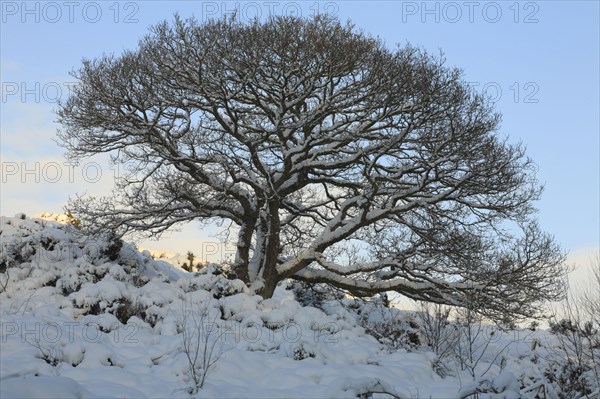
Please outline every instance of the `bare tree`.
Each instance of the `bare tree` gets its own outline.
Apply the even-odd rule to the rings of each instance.
[[[187,373],[189,381],[192,385],[187,389],[190,394],[196,394],[204,385],[208,376],[214,369],[226,350],[224,346],[225,340],[225,330],[216,324],[218,316],[211,317],[210,312],[210,302],[206,302],[202,304],[194,304],[192,298],[184,297],[182,300],[182,318],[180,322],[182,330],[181,336],[182,342],[182,350],[186,357],[188,365]]]
[[[563,255],[552,238],[538,229],[532,203],[542,191],[535,177],[535,165],[526,157],[522,145],[514,145],[497,133],[500,118],[485,98],[477,94],[462,80],[460,70],[444,67],[444,59],[411,46],[389,49],[383,42],[325,15],[310,19],[283,17],[247,24],[231,19],[199,23],[193,19],[165,22],[153,27],[135,50],[83,62],[83,66],[73,74],[79,83],[67,101],[59,105],[58,119],[64,128],[57,134],[69,157],[75,160],[100,153],[110,153],[115,163],[127,165],[127,175],[122,177],[112,198],[77,198],[68,206],[98,227],[123,234],[142,231],[155,236],[177,224],[198,220],[229,220],[237,230],[236,276],[265,297],[270,297],[280,279],[291,278],[311,283],[327,283],[362,296],[393,290],[414,299],[460,306],[469,292],[475,290],[489,316],[504,314],[531,316],[539,310],[540,301],[559,298]],[[342,263],[336,249],[345,244],[356,244],[365,255]]]
[[[550,331],[555,335],[558,345],[549,348],[546,358],[549,362],[550,369],[546,374],[550,382],[558,386],[560,398],[597,397],[600,393],[600,254],[592,262],[592,268],[589,274],[588,286],[583,285],[568,290],[565,300],[561,304],[558,309],[553,309],[550,320]]]
[[[444,305],[421,302],[420,309],[417,313],[421,335],[426,343],[436,355],[436,359],[433,364],[434,369],[440,376],[444,377],[448,375],[449,369],[443,362],[457,352],[458,341],[460,337],[458,325],[452,323],[450,316],[452,308]]]

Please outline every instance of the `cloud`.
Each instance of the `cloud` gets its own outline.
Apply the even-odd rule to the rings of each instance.
[[[138,246],[157,252],[164,252],[178,255],[183,258],[188,251],[193,252],[197,260],[203,262],[207,261],[214,262],[233,261],[235,256],[235,246],[223,242],[214,235],[220,230],[216,225],[206,225],[193,222],[181,226],[180,231],[173,231],[166,233],[158,240],[144,240],[137,242]]]
[[[15,72],[21,70],[20,66],[16,61],[12,60],[7,60],[5,59],[0,61],[0,67],[3,73],[10,72]]]
[[[0,164],[0,180],[2,184],[1,197],[1,215],[10,215],[22,212],[29,214],[34,214],[44,212],[61,213],[63,206],[67,204],[68,198],[76,194],[109,195],[114,185],[115,172],[106,159],[95,157],[76,165],[69,163],[59,156],[41,157],[17,157],[2,153],[2,160]]]
[[[3,118],[0,128],[2,132],[2,150],[3,158],[6,156],[21,157],[50,156],[60,156],[63,151],[53,140],[56,134],[57,125],[53,122],[52,105],[44,103],[29,103],[11,102],[13,103],[2,103],[2,112]]]
[[[600,246],[596,247],[580,248],[571,252],[567,258],[567,263],[576,267],[574,271],[569,274],[569,285],[574,294],[576,294],[578,290],[585,288],[592,282],[593,269],[600,260]]]

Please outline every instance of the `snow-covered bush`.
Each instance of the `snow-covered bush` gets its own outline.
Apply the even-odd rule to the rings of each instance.
[[[386,307],[383,298],[377,297],[370,301],[359,301],[361,305],[357,311],[359,318],[360,325],[364,327],[366,332],[374,337],[387,348],[390,350],[397,350],[403,348],[409,350],[414,350],[422,345],[421,339],[419,333],[419,327],[414,312],[404,312],[392,307]]]
[[[193,273],[186,278],[178,281],[178,285],[186,292],[196,291],[200,289],[209,291],[216,300],[222,297],[231,296],[240,293],[249,293],[249,290],[241,280],[232,280],[227,278],[226,270],[223,270],[223,265],[213,264],[208,264],[198,271]]]
[[[344,297],[344,293],[340,290],[325,284],[310,284],[302,282],[290,281],[287,288],[292,290],[297,301],[304,306],[310,306],[318,308],[322,308],[325,302],[329,301],[340,300]]]

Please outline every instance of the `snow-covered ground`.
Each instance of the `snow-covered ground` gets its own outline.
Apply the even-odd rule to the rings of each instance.
[[[491,337],[486,329],[477,344],[488,344],[476,353],[482,358],[473,366],[475,378],[455,360],[439,361],[435,353],[424,345],[415,314],[375,304],[366,304],[347,298],[324,300],[319,308],[300,305],[288,284],[281,284],[272,299],[265,300],[249,292],[241,281],[224,279],[218,266],[209,266],[197,273],[188,273],[162,260],[155,260],[148,251],[140,252],[130,244],[85,237],[67,223],[66,218],[33,219],[18,215],[0,218],[0,314],[1,320],[0,397],[121,398],[146,397],[288,397],[309,398],[358,397],[443,398],[455,397],[485,386],[488,392],[478,397],[511,398],[536,397],[544,381],[539,351],[553,344],[553,335],[543,331],[515,330]],[[410,333],[401,338],[372,336],[386,324],[415,328],[411,343]],[[546,383],[547,398],[555,394],[552,386]],[[203,376],[205,380],[200,390],[194,388]]]

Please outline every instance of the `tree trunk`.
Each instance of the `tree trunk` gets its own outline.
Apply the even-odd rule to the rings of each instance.
[[[279,207],[279,199],[274,199],[267,202],[266,212],[261,215],[262,243],[260,265],[262,273],[258,277],[262,274],[263,286],[259,294],[265,298],[271,298],[279,280],[276,268],[278,263],[280,248],[280,230]]]
[[[254,222],[242,225],[238,234],[238,238],[234,268],[235,277],[241,280],[248,285],[250,284],[250,280],[248,270],[251,242],[253,234]]]

